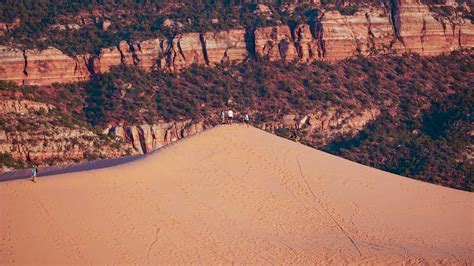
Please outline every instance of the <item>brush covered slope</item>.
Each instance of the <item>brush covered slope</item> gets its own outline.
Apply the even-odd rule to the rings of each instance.
[[[81,264],[123,263],[130,264],[180,264],[184,263],[211,264],[229,263],[258,264],[293,263],[298,264],[321,263],[344,264],[351,262],[377,264],[399,263],[458,264],[471,264],[474,259],[474,233],[472,229],[474,208],[474,194],[425,183],[384,172],[336,157],[250,127],[235,125],[214,128],[134,162],[109,168],[42,178],[36,183],[24,180],[0,183],[1,218],[0,229],[0,263]]]
[[[306,65],[248,61],[236,66],[222,65],[212,69],[196,65],[180,73],[146,72],[139,68],[123,66],[112,68],[110,73],[98,75],[86,83],[58,84],[50,87],[22,86],[0,82],[0,97],[5,106],[0,105],[0,112],[7,115],[0,117],[0,151],[9,156],[0,162],[7,169],[19,168],[15,160],[20,160],[24,164],[52,165],[68,162],[46,151],[41,158],[41,150],[47,150],[44,139],[34,126],[24,126],[23,121],[33,125],[42,125],[51,120],[49,113],[40,112],[34,116],[24,112],[24,108],[15,108],[17,102],[38,102],[52,106],[62,115],[59,121],[71,129],[81,129],[87,124],[95,138],[108,140],[100,142],[104,150],[120,148],[123,154],[145,153],[181,138],[197,133],[220,122],[219,113],[224,109],[232,108],[239,118],[242,113],[249,113],[253,124],[268,131],[364,164],[398,174],[421,180],[465,190],[473,190],[473,173],[472,126],[474,99],[472,74],[474,69],[472,54],[456,52],[447,56],[423,57],[413,55],[350,59],[334,64],[316,62]],[[68,148],[63,151],[64,159],[74,156],[77,160],[94,159],[84,149],[82,153],[77,144],[91,142],[78,136],[77,141],[67,146],[61,138],[48,138],[48,145]],[[115,153],[107,152],[107,158],[114,157]],[[50,135],[54,135],[54,129],[50,129]]]

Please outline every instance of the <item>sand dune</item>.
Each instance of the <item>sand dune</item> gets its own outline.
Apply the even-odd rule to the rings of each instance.
[[[199,264],[236,263],[253,264],[364,263],[371,264],[408,262],[413,263],[439,263],[472,264],[474,260],[474,194],[415,181],[350,162],[255,129],[237,125],[219,127],[183,141],[137,161],[110,168],[52,176],[41,179],[35,184],[25,179],[0,183],[0,264],[57,263],[97,264],[101,263],[174,264],[194,263]]]

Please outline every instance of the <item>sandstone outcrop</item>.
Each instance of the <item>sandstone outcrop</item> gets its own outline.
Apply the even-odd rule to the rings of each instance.
[[[176,36],[168,46],[166,50],[166,67],[171,71],[178,71],[190,66],[194,64],[198,65],[202,65],[206,64],[201,37],[200,33],[184,33]]]
[[[146,124],[141,125],[115,126],[109,128],[104,131],[104,133],[114,136],[127,143],[130,143],[135,151],[140,154],[147,153],[183,138],[197,134],[205,129],[203,122],[194,123],[189,120],[185,121],[162,123],[150,125]]]
[[[298,58],[298,54],[291,33],[289,26],[281,26],[267,27],[259,28],[255,30],[255,49],[256,53],[259,57],[267,59],[271,61],[277,61],[281,60],[289,62],[294,60]]]
[[[179,71],[194,64],[213,66],[222,63],[239,63],[255,53],[258,57],[271,61],[278,61],[308,63],[316,60],[335,61],[354,56],[373,56],[383,54],[417,53],[427,56],[450,52],[457,49],[474,49],[474,24],[460,16],[444,17],[431,13],[429,7],[416,0],[391,0],[390,8],[384,7],[361,8],[352,15],[344,15],[337,11],[321,11],[319,17],[312,21],[298,25],[291,29],[286,25],[257,28],[254,32],[247,33],[242,29],[234,29],[218,32],[197,33],[193,32],[180,34],[171,39],[160,38],[132,43],[122,41],[114,47],[103,48],[98,55],[92,57],[88,55],[67,56],[57,49],[51,47],[41,51],[0,46],[0,80],[12,81],[19,84],[42,85],[49,85],[55,82],[74,82],[87,80],[91,74],[108,72],[112,66],[123,64],[137,66],[147,70]]]
[[[22,84],[26,76],[25,71],[26,61],[25,52],[19,49],[14,48],[5,46],[0,46],[0,79],[6,81],[10,81],[14,82],[18,84]]]
[[[24,73],[26,76],[23,83],[27,85],[41,85],[45,83],[50,84],[57,82],[59,83],[63,82],[67,83],[72,82],[76,82],[85,80],[90,76],[86,66],[83,64],[87,59],[80,57],[73,58],[66,55],[56,48],[50,47],[42,51],[34,50],[26,50],[25,52],[26,64]]]
[[[86,159],[111,158],[123,156],[127,153],[122,147],[118,148],[113,148],[105,142],[98,139],[94,133],[86,129],[72,129],[65,127],[55,127],[49,130],[45,129],[27,132],[15,132],[15,131],[4,133],[4,139],[0,139],[0,153],[4,153],[11,154],[13,158],[20,159],[24,161],[28,161],[43,165],[49,165],[48,162],[56,161],[60,163],[69,163],[79,161]],[[88,158],[93,153],[94,157]]]
[[[321,18],[322,37],[324,42],[324,58],[331,61],[338,60],[358,55],[374,55],[389,52],[390,46],[394,38],[392,26],[389,15],[385,13],[383,9],[372,8],[374,9],[363,9],[350,16],[343,15],[336,11],[330,11],[325,13]]]
[[[380,110],[375,108],[365,109],[359,112],[355,110],[349,111],[345,111],[333,109],[326,110],[325,112],[318,111],[304,115],[290,114],[284,115],[279,122],[275,122],[261,125],[262,129],[274,132],[280,129],[289,129],[293,132],[300,134],[303,133],[307,138],[317,145],[322,146],[326,144],[337,136],[348,134],[355,135],[361,130],[370,122],[375,120],[380,114]]]
[[[205,43],[205,47],[207,59],[207,63],[212,66],[223,63],[239,63],[249,56],[248,55],[245,39],[245,30],[241,29],[235,29],[231,30],[218,32],[206,32],[203,37]]]
[[[10,100],[2,99],[0,102],[0,113],[1,115],[5,115],[11,113],[21,114],[25,114],[36,111],[43,111],[47,114],[52,108],[53,110],[54,106],[50,104],[43,103],[27,100]]]
[[[84,55],[74,57],[70,57],[64,54],[58,49],[51,47],[41,51],[37,50],[24,50],[2,46],[0,49],[0,80],[12,81],[18,84],[31,85],[48,85],[56,82],[61,83],[77,82],[89,79],[90,74],[87,67],[88,56]]]
[[[300,62],[307,63],[318,59],[322,59],[323,55],[323,48],[321,44],[318,39],[313,37],[311,30],[310,25],[306,24],[301,24],[296,27],[294,31],[293,36],[295,36],[295,45]]]
[[[462,48],[470,48],[474,46],[472,33],[474,29],[471,23],[461,18],[454,20],[450,20],[439,16],[435,18],[427,6],[422,4],[417,0],[394,0],[392,6],[392,10],[395,34],[397,38],[393,48],[398,53],[407,52],[414,53],[418,53],[422,55],[435,55],[448,52]]]
[[[11,22],[0,22],[0,36],[4,35],[5,33],[10,32],[21,25],[21,21],[18,17]]]
[[[85,160],[92,160],[102,158],[113,158],[136,153],[133,149],[132,145],[118,140],[112,140],[99,135],[88,129],[78,125],[68,126],[64,124],[61,116],[54,112],[49,112],[56,107],[50,104],[26,100],[18,100],[2,99],[0,102],[0,116],[2,121],[0,132],[0,153],[6,153],[16,159],[20,159],[24,161],[45,166],[53,164],[70,163]]]
[[[109,72],[111,67],[113,66],[120,65],[122,62],[122,57],[118,47],[107,47],[109,48],[105,48],[101,49],[99,54],[93,61],[93,69],[94,73],[104,73]]]
[[[161,69],[164,65],[164,57],[163,40],[159,39],[151,39],[133,44],[133,49],[135,57],[135,64],[143,69],[148,71],[152,70]]]

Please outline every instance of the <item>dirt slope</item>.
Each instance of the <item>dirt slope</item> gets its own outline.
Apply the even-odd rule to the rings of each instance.
[[[333,264],[352,262],[385,264],[395,262],[474,263],[474,194],[415,181],[350,162],[252,128],[240,126],[225,126],[213,129],[169,147],[138,161],[109,168],[42,178],[35,184],[25,179],[0,183],[0,263],[139,263],[193,263],[206,264],[226,263],[278,264],[323,262]]]

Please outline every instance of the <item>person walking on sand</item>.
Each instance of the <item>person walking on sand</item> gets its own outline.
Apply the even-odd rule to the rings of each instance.
[[[228,119],[228,123],[230,124],[233,124],[233,120],[234,114],[232,110],[228,110],[227,115]]]
[[[35,168],[34,166],[31,170],[31,181],[36,182],[37,170],[36,166]]]

